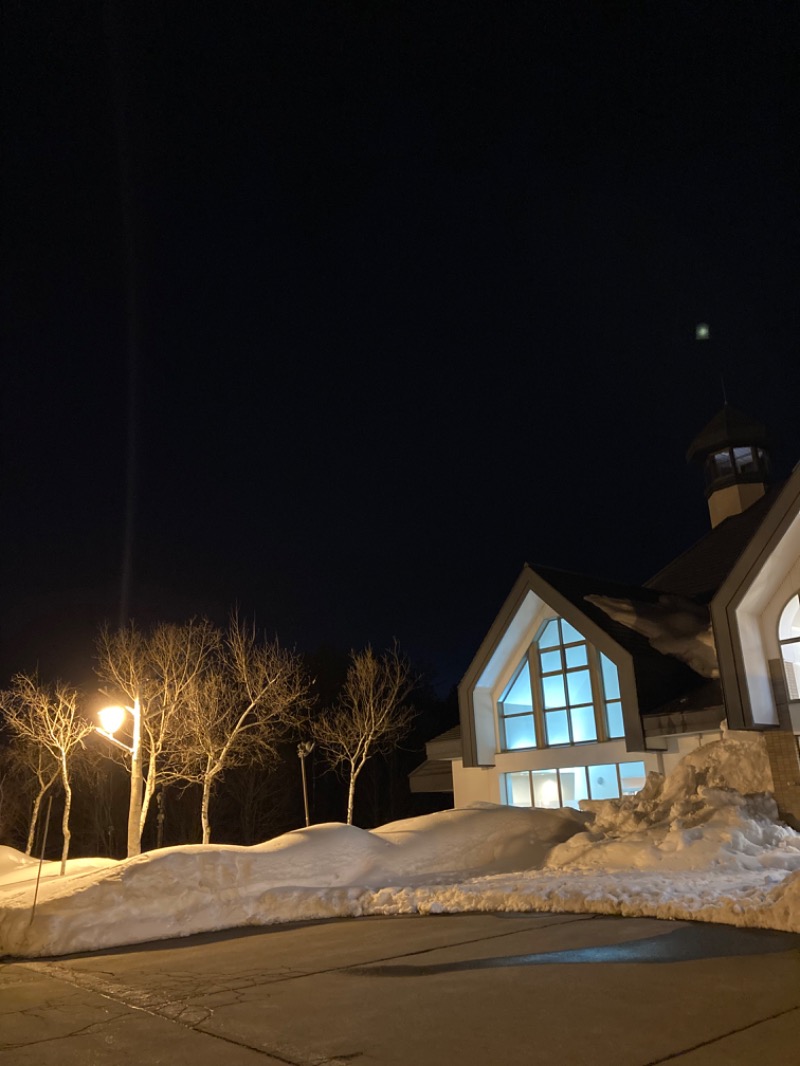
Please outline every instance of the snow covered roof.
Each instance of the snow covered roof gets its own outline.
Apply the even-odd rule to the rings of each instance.
[[[604,600],[628,601],[643,614],[660,608],[662,595],[660,591],[561,570],[536,567],[535,572],[629,653],[633,658],[640,713],[645,715],[658,713],[664,705],[685,697],[696,690],[707,691],[706,679],[679,658],[656,648],[644,634],[618,620],[599,604]],[[698,610],[704,612],[708,624],[706,608],[701,605]]]

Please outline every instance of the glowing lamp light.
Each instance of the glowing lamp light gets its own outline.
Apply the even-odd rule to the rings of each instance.
[[[98,716],[102,727],[108,734],[114,734],[120,727],[125,717],[125,709],[120,706],[110,706],[101,710]]]

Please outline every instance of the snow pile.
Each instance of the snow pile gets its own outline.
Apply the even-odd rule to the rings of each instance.
[[[17,874],[24,878],[28,878],[30,867],[36,865],[36,860],[8,846],[0,845],[0,883],[7,877]]]
[[[682,870],[723,869],[750,871],[779,869],[786,871],[800,870],[800,836],[778,821],[777,806],[767,790],[772,782],[763,736],[743,732],[703,746],[686,755],[667,779],[652,773],[640,793],[617,800],[582,802],[581,807],[595,815],[587,831],[554,849],[546,862],[550,868]]]
[[[700,675],[709,678],[719,678],[719,671],[715,643],[708,613],[706,609],[678,596],[663,594],[656,603],[635,603],[627,599],[588,595],[585,599],[603,610],[609,617],[646,637],[653,648],[663,654],[672,655],[684,662]]]
[[[694,750],[666,779],[651,774],[642,792],[619,800],[584,803],[585,811],[524,809],[485,804],[393,823],[371,832],[335,823],[299,830],[252,848],[218,845],[169,848],[117,863],[106,860],[74,860],[65,877],[57,877],[58,863],[44,864],[35,917],[30,916],[38,864],[8,848],[0,849],[0,955],[33,956],[65,954],[236,927],[325,917],[476,911],[559,911],[691,919],[800,932],[800,835],[777,821],[763,739],[753,734],[728,734],[725,739]]]

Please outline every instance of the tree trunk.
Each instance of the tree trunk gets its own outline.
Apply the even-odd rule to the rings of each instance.
[[[149,756],[147,774],[145,781],[140,820],[140,837],[144,830],[150,803],[157,783],[157,774],[156,755],[152,751]]]
[[[28,836],[25,851],[25,855],[31,855],[35,838],[35,833],[38,822],[39,814],[42,800],[48,786],[41,787],[34,801]]]
[[[68,775],[65,757],[62,756],[62,779],[64,790],[64,807],[62,819],[62,829],[63,841],[60,872],[60,875],[64,875],[66,871],[66,864],[69,852],[70,840],[69,820],[70,816],[72,793]]]
[[[35,839],[35,833],[38,823],[42,801],[47,791],[53,783],[59,771],[57,769],[46,784],[42,784],[40,779],[40,788],[34,802],[29,830],[26,847],[25,854],[31,855]]]
[[[201,801],[201,823],[203,827],[203,844],[211,844],[211,823],[208,816],[208,809],[211,803],[211,795],[213,791],[214,783],[221,768],[221,763],[219,759],[214,763],[209,755],[206,761],[206,771],[203,777],[203,797]]]
[[[201,823],[203,826],[203,844],[211,844],[211,824],[208,819],[208,806],[211,801],[211,777],[203,777],[203,797],[201,801]]]
[[[358,770],[351,767],[348,792],[347,821],[347,825],[352,825],[354,802],[354,797],[356,781],[358,776]]]

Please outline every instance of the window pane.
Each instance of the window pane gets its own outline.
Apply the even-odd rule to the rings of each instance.
[[[532,771],[532,775],[534,798],[534,807],[558,808],[560,805],[556,770],[545,770],[543,771]]]
[[[732,465],[729,451],[725,450],[717,453],[714,456],[714,461],[718,474],[723,475],[732,473]]]
[[[541,670],[545,673],[562,670],[562,665],[561,652],[557,650],[544,652],[540,653]]]
[[[536,743],[534,720],[532,715],[524,715],[517,717],[513,717],[504,719],[506,749],[511,750],[524,748],[535,747]]]
[[[628,795],[637,792],[644,787],[646,776],[644,763],[640,761],[636,762],[624,763],[619,765],[620,777],[623,795]]]
[[[561,787],[562,805],[578,809],[580,799],[588,799],[586,767],[574,767],[559,770],[559,775]]]
[[[507,803],[514,806],[531,807],[530,779],[528,771],[505,774],[506,780]]]
[[[609,738],[624,737],[624,728],[621,704],[618,700],[606,704],[606,724],[607,734]]]
[[[549,745],[570,744],[570,739],[567,720],[567,713],[565,709],[560,711],[547,712],[545,716],[546,721],[547,741]]]
[[[596,725],[593,705],[582,707],[570,709],[573,738],[574,743],[593,741],[597,739]]]
[[[617,768],[615,764],[588,766],[591,799],[600,799],[617,798],[619,794],[617,774]]]
[[[587,664],[587,653],[586,644],[565,648],[566,661],[567,667],[572,668],[582,666]]]
[[[542,686],[544,705],[545,709],[557,708],[566,706],[566,699],[563,675],[559,674],[542,678]]]
[[[551,648],[559,646],[561,642],[559,632],[557,619],[553,619],[547,623],[538,642],[540,648]]]
[[[580,633],[568,622],[562,619],[562,624],[563,642],[566,644],[585,640],[584,636]]]
[[[614,663],[603,654],[601,652],[601,665],[605,695],[609,700],[618,699],[620,695],[618,671]]]
[[[501,702],[501,707],[504,714],[520,713],[524,711],[532,711],[533,706],[529,670],[526,663],[507,691],[506,695]]]
[[[789,644],[782,647],[783,658],[783,667],[788,699],[794,701],[800,699],[800,644]]]
[[[752,451],[750,447],[733,447],[733,454],[736,468],[738,472],[748,472],[756,469]]]
[[[571,705],[591,703],[592,697],[590,675],[588,669],[567,674],[567,683],[569,695],[569,701]]]
[[[792,639],[800,637],[800,595],[794,595],[784,609],[780,617],[779,626],[779,639],[782,640]]]

